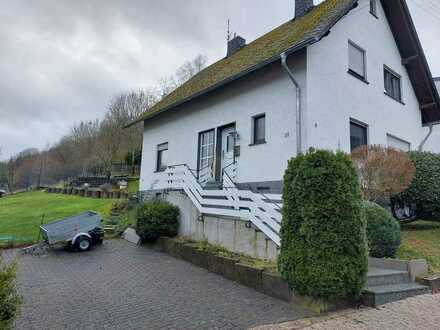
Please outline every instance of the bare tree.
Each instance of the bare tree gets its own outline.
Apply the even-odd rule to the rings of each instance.
[[[207,63],[208,59],[205,55],[199,54],[193,60],[187,61],[177,69],[174,76],[169,76],[161,78],[159,82],[159,94],[161,98],[165,97],[173,91],[178,87],[189,80],[205,68]]]
[[[207,57],[201,54],[198,54],[194,59],[190,61],[186,61],[182,66],[177,69],[176,74],[177,81],[179,85],[183,84],[184,83],[190,79],[198,73],[203,69],[204,69],[207,63]]]

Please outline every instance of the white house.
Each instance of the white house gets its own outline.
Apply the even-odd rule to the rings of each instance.
[[[232,250],[266,258],[275,258],[281,217],[279,212],[283,173],[290,158],[310,147],[349,151],[363,144],[389,145],[406,150],[417,149],[428,133],[428,125],[440,121],[440,100],[405,0],[328,0],[315,7],[312,0],[296,0],[295,18],[248,44],[240,36],[229,41],[227,56],[204,70],[170,94],[141,116],[145,124],[140,188],[151,195],[165,191],[165,197],[180,207],[182,212],[181,234],[196,239],[204,239]]]
[[[432,136],[430,136],[425,145],[425,149],[436,153],[440,153],[440,123],[437,123],[437,125],[433,126],[433,131]],[[439,92],[440,94],[440,77],[438,77],[433,79]]]

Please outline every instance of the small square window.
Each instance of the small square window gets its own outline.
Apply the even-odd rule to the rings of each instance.
[[[396,100],[400,102],[402,102],[401,81],[401,77],[386,67],[384,69],[384,90],[385,94]]]
[[[163,171],[165,171],[168,165],[168,143],[164,143],[157,146],[157,164],[156,169],[158,172]]]
[[[378,17],[377,14],[377,0],[370,0],[370,13],[377,18]]]
[[[265,133],[265,114],[264,114],[257,116],[253,117],[253,144],[259,144],[264,143],[266,142]]]
[[[360,78],[365,80],[366,78],[365,52],[363,49],[351,42],[349,42],[349,72]]]
[[[368,139],[367,126],[356,122],[354,121],[350,121],[350,143],[351,151],[352,151],[361,146],[369,144],[368,143]]]

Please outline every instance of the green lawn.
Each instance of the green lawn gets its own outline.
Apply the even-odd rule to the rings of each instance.
[[[139,179],[131,181],[128,182],[128,190],[130,194],[130,195],[135,194],[139,191]]]
[[[0,199],[0,236],[14,236],[18,242],[35,242],[38,236],[38,230],[43,214],[45,223],[65,217],[73,215],[89,210],[100,212],[105,217],[108,217],[113,200],[85,198],[76,196],[67,195],[51,194],[44,192],[29,192],[6,197]]]
[[[429,273],[440,273],[440,222],[418,221],[414,223],[402,226],[402,244],[398,252],[397,257],[405,260],[422,258],[427,260],[429,265]]]

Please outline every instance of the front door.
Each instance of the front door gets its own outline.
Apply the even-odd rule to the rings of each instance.
[[[229,176],[233,176],[234,157],[235,135],[235,127],[227,127],[222,129],[221,136],[221,152],[220,157],[221,155],[220,166],[220,172],[221,178],[223,175],[223,170],[227,169]]]

